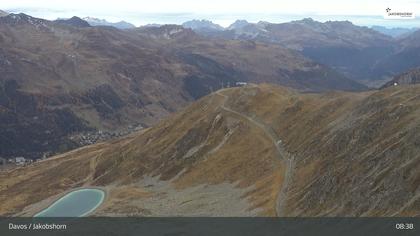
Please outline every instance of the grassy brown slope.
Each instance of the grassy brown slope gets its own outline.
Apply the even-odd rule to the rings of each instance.
[[[283,214],[293,216],[364,216],[419,215],[420,152],[419,119],[420,111],[419,86],[393,88],[363,93],[303,94],[280,87],[263,85],[221,91],[229,98],[224,105],[244,115],[244,117],[222,109],[224,98],[215,94],[205,97],[186,109],[142,133],[109,143],[89,147],[67,154],[62,157],[32,166],[1,174],[0,215],[22,212],[23,207],[29,213],[35,203],[69,189],[81,186],[104,186],[109,192],[106,202],[96,215],[227,215],[227,210],[233,215],[275,215],[277,197],[283,186],[287,165],[279,159],[272,141],[264,130],[245,119],[245,116],[271,127],[280,138],[286,150],[294,156],[295,160],[291,173],[291,181],[286,187]]]
[[[288,191],[286,205],[286,215],[335,215],[360,216],[420,215],[419,186],[420,175],[418,171],[420,162],[419,145],[420,136],[418,131],[420,106],[419,94],[420,86],[387,89],[379,92],[361,93],[332,93],[321,95],[300,95],[283,89],[264,87],[255,88],[246,95],[240,90],[235,91],[237,99],[231,105],[244,112],[255,115],[273,126],[283,141],[287,150],[295,155],[296,159],[292,188]],[[249,99],[251,93],[254,99]]]
[[[2,182],[0,211],[2,215],[20,212],[24,207],[72,188],[83,186],[106,186],[110,193],[102,213],[108,214],[114,210],[120,214],[141,214],[148,211],[151,215],[167,214],[155,209],[133,209],[137,212],[131,212],[130,201],[121,201],[116,197],[122,188],[132,188],[125,193],[136,195],[148,187],[138,183],[146,177],[159,177],[159,181],[167,183],[173,190],[180,192],[193,187],[203,185],[217,186],[230,183],[234,189],[243,189],[238,193],[226,187],[217,191],[228,190],[220,196],[220,201],[229,194],[237,201],[248,201],[239,215],[246,215],[247,211],[265,215],[275,215],[276,198],[283,179],[283,169],[281,161],[276,158],[274,147],[269,138],[258,128],[242,119],[225,112],[219,107],[222,100],[219,96],[209,96],[193,105],[183,112],[173,116],[141,134],[110,143],[88,147],[49,161],[1,175]],[[147,196],[158,197],[162,194],[171,194],[167,192],[156,192],[152,189]],[[217,212],[210,212],[206,215],[223,215],[229,213]],[[49,191],[41,191],[47,182]],[[208,199],[208,203],[218,199]],[[133,199],[128,195],[126,199]],[[175,204],[170,208],[177,208]],[[127,212],[120,211],[127,208]]]

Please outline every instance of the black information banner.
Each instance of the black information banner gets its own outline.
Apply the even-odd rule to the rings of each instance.
[[[0,218],[0,236],[27,235],[42,235],[109,236],[131,235],[148,236],[173,236],[192,235],[197,236],[201,235],[234,236],[279,236],[284,235],[291,236],[295,235],[314,236],[320,235],[325,236],[365,236],[410,235],[420,236],[420,218],[269,218],[257,217],[253,218],[245,217],[196,217],[152,217],[148,218],[120,217],[102,217],[94,218],[89,217],[85,218]]]

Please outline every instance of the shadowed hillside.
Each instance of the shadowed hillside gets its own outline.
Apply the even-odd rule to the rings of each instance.
[[[383,86],[383,88],[384,88],[397,85],[411,85],[420,83],[420,68],[415,68],[406,72],[394,77],[394,78]]]
[[[77,17],[66,20],[50,21],[36,18],[23,14],[11,14],[0,18],[0,114],[2,132],[0,136],[0,156],[5,157],[23,156],[34,159],[42,157],[46,153],[59,153],[80,146],[80,142],[75,141],[73,137],[78,137],[81,133],[105,131],[119,133],[128,127],[149,127],[169,114],[184,107],[191,102],[224,86],[233,85],[236,81],[258,82],[267,82],[289,86],[307,91],[342,90],[361,90],[365,87],[328,68],[291,51],[277,46],[243,41],[217,40],[208,39],[198,36],[191,30],[172,25],[126,30],[121,30],[111,27],[90,27],[87,22]]]
[[[398,40],[398,45],[397,49],[395,53],[383,59],[376,64],[374,68],[374,73],[381,73],[393,76],[397,76],[397,75],[409,70],[420,66],[420,30],[418,30]]]
[[[348,77],[357,80],[371,80],[380,79],[391,74],[382,70],[372,70],[377,63],[392,55],[398,44],[393,38],[368,28],[355,25],[348,21],[328,21],[324,23],[316,21],[310,18],[306,18],[301,20],[278,24],[267,22],[249,23],[245,21],[239,21],[233,24],[225,31],[209,32],[196,31],[199,33],[220,38],[244,39],[274,44],[278,44],[287,48],[296,50],[315,61],[329,66]]]

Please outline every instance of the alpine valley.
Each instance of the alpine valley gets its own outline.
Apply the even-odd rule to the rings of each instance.
[[[180,25],[152,25],[137,27],[120,22],[125,27],[91,17],[83,18],[75,17],[50,21],[23,14],[0,13],[0,159],[16,161],[12,164],[3,162],[0,171],[0,216],[34,216],[72,190],[92,187],[105,191],[104,202],[90,215],[95,216],[379,216],[420,216],[420,75],[419,31],[411,31],[398,37],[391,37],[371,28],[358,26],[348,21],[317,22],[309,18],[280,24],[266,22],[250,23],[242,19],[225,28],[206,20],[193,20]],[[33,161],[17,165],[18,156]]]

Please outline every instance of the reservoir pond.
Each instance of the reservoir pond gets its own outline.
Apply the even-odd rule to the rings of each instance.
[[[36,214],[35,217],[80,217],[85,216],[94,211],[98,207],[100,206],[103,201],[105,196],[105,192],[101,190],[97,189],[79,189],[71,192],[62,197],[47,208]]]

